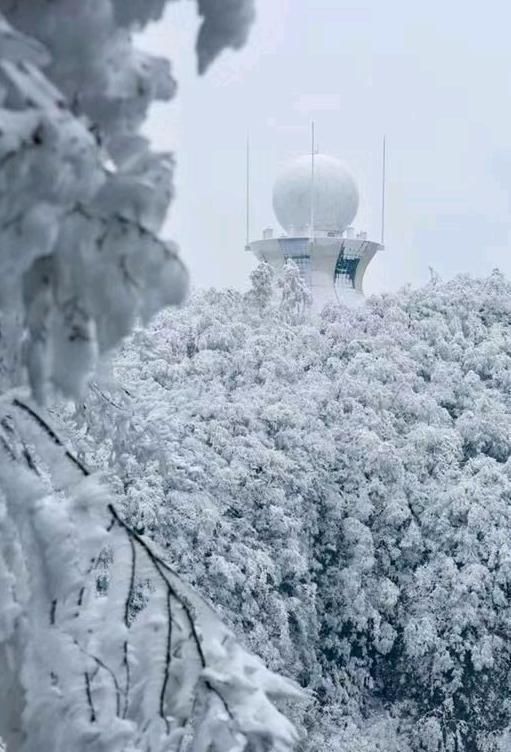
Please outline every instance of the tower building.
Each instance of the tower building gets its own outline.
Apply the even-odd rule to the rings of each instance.
[[[283,232],[275,237],[272,229],[264,230],[262,239],[247,243],[247,247],[260,261],[265,261],[278,270],[290,259],[296,263],[310,288],[313,308],[319,312],[326,304],[341,302],[352,304],[363,299],[363,279],[369,263],[376,253],[383,248],[382,244],[369,240],[363,232],[355,233],[352,224],[358,211],[359,193],[354,178],[342,162],[330,156],[312,153],[292,160],[277,178],[273,191],[273,210]]]

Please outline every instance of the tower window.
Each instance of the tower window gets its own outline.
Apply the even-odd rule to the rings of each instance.
[[[359,257],[346,258],[344,254],[344,248],[341,248],[336,264],[334,276],[335,286],[355,288],[355,279],[358,265],[360,261]]]

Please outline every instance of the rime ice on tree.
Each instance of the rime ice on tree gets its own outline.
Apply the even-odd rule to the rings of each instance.
[[[176,89],[167,62],[136,50],[132,35],[162,15],[166,0],[96,0],[93,4],[76,0],[0,0],[0,528],[0,748],[13,752],[171,752],[260,749],[286,750],[298,739],[295,730],[272,703],[289,685],[293,696],[301,695],[295,686],[266,670],[258,659],[243,651],[207,605],[184,584],[182,593],[169,563],[122,518],[122,499],[105,480],[91,473],[54,429],[40,404],[59,393],[75,397],[81,395],[100,355],[118,345],[139,320],[146,321],[161,308],[184,300],[188,275],[174,245],[159,236],[172,195],[172,158],[154,152],[139,131],[151,102],[170,98]],[[225,46],[242,46],[253,16],[252,0],[197,0],[202,21],[197,44],[199,70],[204,71]],[[30,390],[24,387],[22,365],[26,368]]]

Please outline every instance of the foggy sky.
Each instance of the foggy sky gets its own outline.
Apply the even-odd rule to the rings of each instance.
[[[386,249],[372,261],[366,276],[366,292],[393,290],[409,283],[415,286],[428,281],[430,265],[445,279],[461,271],[483,276],[497,266],[511,277],[510,238],[511,142],[511,46],[508,41],[511,11],[505,1],[467,4],[459,0],[430,0],[421,4],[402,0],[257,0],[258,18],[247,47],[242,52],[225,52],[205,77],[197,77],[193,47],[198,23],[192,2],[171,4],[164,20],[144,33],[141,42],[149,51],[171,57],[180,92],[173,103],[154,107],[146,131],[158,149],[176,148],[178,196],[167,221],[166,234],[178,241],[195,285],[244,288],[255,261],[245,251],[245,139],[249,132],[252,145],[252,240],[260,237],[264,226],[278,227],[271,208],[271,190],[276,173],[287,159],[310,150],[310,121],[315,120],[319,150],[343,159],[357,178],[362,203],[354,226],[378,240],[380,229],[381,140],[385,132],[388,146]]]

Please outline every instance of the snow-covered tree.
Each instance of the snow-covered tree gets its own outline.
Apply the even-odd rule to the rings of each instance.
[[[309,288],[296,263],[290,259],[285,264],[283,268],[280,283],[282,288],[281,303],[280,307],[283,317],[292,323],[296,323],[301,320],[311,302],[311,296]]]
[[[197,293],[180,312],[158,316],[148,330],[137,330],[114,361],[112,375],[93,384],[81,410],[68,417],[82,460],[115,469],[126,495],[126,519],[173,553],[177,566],[201,592],[213,598],[227,624],[275,670],[286,672],[316,693],[316,704],[293,706],[294,719],[310,731],[306,748],[318,752],[504,752],[509,746],[511,723],[509,664],[511,660],[509,584],[511,553],[511,399],[511,285],[495,272],[486,281],[464,278],[370,299],[362,309],[328,308],[320,318],[286,319],[276,295],[260,298],[260,280],[266,277],[264,268],[254,275],[254,289],[245,296],[230,291]]]
[[[262,262],[257,265],[250,275],[251,287],[247,294],[247,298],[259,312],[264,312],[269,306],[271,302],[274,290],[274,285],[273,285],[275,273],[271,266],[267,262]]]
[[[167,62],[141,53],[133,46],[132,33],[162,15],[165,0],[56,0],[0,0],[0,414],[0,734],[10,751],[127,750],[286,750],[297,738],[293,727],[271,702],[274,698],[300,696],[296,686],[266,670],[260,660],[247,653],[204,601],[181,578],[158,548],[123,519],[123,500],[109,482],[89,470],[68,447],[41,405],[55,394],[79,396],[100,355],[114,348],[138,321],[146,322],[163,307],[184,300],[188,276],[174,245],[158,235],[172,195],[172,158],[153,152],[139,130],[151,101],[172,97],[175,87]],[[199,0],[198,10],[202,20],[198,41],[199,68],[202,72],[224,47],[243,44],[254,12],[250,0]]]

